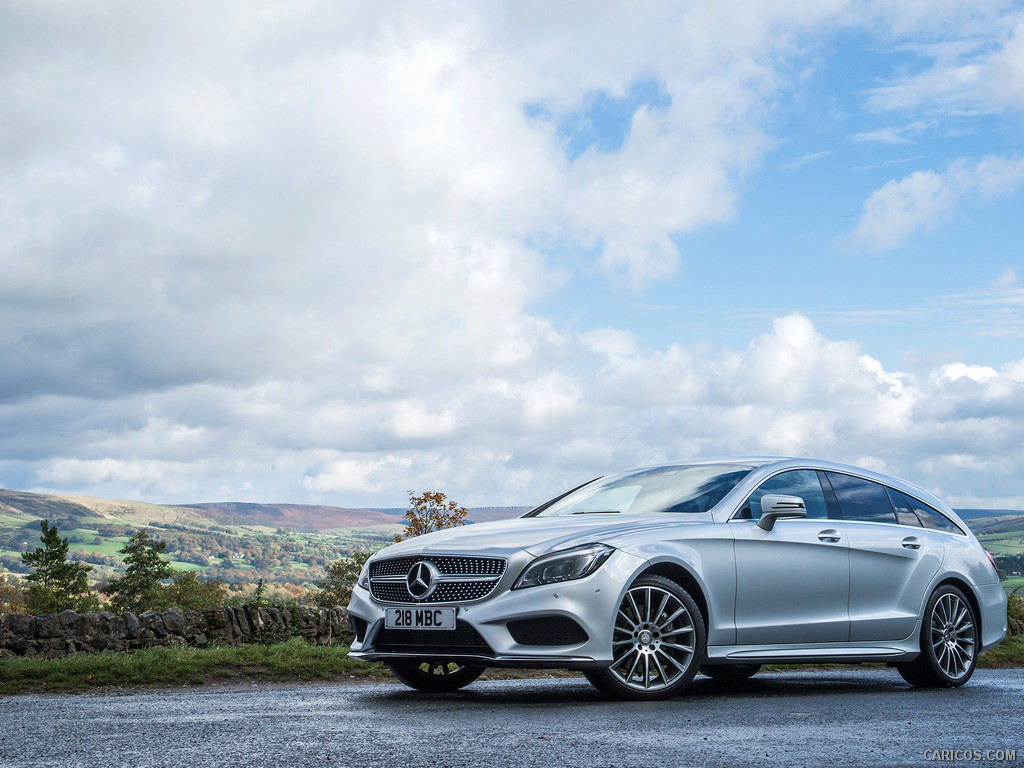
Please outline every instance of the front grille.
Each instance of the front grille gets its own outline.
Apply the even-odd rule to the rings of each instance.
[[[440,656],[469,654],[494,657],[494,652],[474,627],[463,621],[457,621],[455,630],[401,630],[382,628],[378,633],[374,641],[374,650],[383,653],[428,653]]]
[[[499,577],[504,573],[506,562],[503,558],[492,558],[449,556],[423,556],[421,557],[402,557],[376,561],[371,566],[369,574],[371,578],[379,576],[406,575],[416,562],[427,561],[434,563],[443,575],[491,575]]]
[[[506,561],[501,558],[426,555],[394,558],[373,562],[369,570],[369,581],[371,594],[377,601],[395,603],[426,603],[467,602],[482,599],[492,592],[505,571]],[[422,560],[432,563],[440,573],[440,578],[433,592],[425,598],[417,599],[409,593],[405,578],[411,569]],[[456,577],[472,577],[464,580]]]
[[[405,582],[380,582],[374,583],[371,579],[371,592],[376,599],[385,602],[463,602],[481,599],[492,591],[496,582],[443,582],[437,588],[425,601],[415,601],[409,594]]]
[[[541,646],[554,646],[575,645],[586,642],[589,638],[585,630],[573,619],[563,616],[551,616],[509,621],[506,626],[514,641],[520,645]]]

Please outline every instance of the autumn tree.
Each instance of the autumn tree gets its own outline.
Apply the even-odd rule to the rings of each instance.
[[[36,614],[57,613],[67,609],[86,611],[97,608],[97,600],[90,594],[86,574],[92,570],[91,566],[67,559],[69,544],[68,538],[60,536],[56,525],[52,525],[45,519],[40,521],[42,546],[21,554],[21,559],[35,570],[24,578],[30,583],[26,591],[26,606],[29,611]]]
[[[20,581],[15,579],[13,576],[9,579],[7,574],[0,572],[0,615],[9,614],[19,614],[23,612],[25,608],[25,598],[24,589]]]
[[[124,577],[112,579],[104,589],[104,594],[113,595],[109,605],[114,610],[135,612],[157,607],[163,602],[162,581],[171,578],[176,572],[172,565],[161,557],[168,545],[165,541],[155,539],[146,528],[141,528],[129,538],[128,542],[119,551],[124,557],[126,569]]]
[[[412,490],[408,491],[410,507],[405,514],[407,522],[405,530],[393,538],[396,542],[435,531],[464,525],[467,509],[448,499],[444,493],[436,491],[428,491],[416,496]]]
[[[373,550],[356,550],[350,557],[342,558],[327,566],[325,579],[315,582],[316,589],[310,596],[315,605],[329,608],[337,606],[346,606],[350,600],[353,588],[356,584],[362,568],[368,558],[373,554]]]

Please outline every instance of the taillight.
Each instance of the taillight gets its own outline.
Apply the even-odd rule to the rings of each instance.
[[[992,555],[986,550],[984,550],[986,556],[988,560],[992,566],[997,575],[999,574],[999,570],[996,564]]]

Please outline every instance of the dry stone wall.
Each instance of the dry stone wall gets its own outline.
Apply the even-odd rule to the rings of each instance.
[[[81,652],[130,651],[150,646],[191,647],[208,647],[214,644],[233,645],[280,640],[299,635],[315,645],[347,644],[352,636],[345,609],[266,607],[248,605],[220,607],[203,611],[184,611],[174,608],[161,612],[152,611],[118,614],[102,611],[81,614],[68,610],[56,615],[0,615],[0,656],[30,656],[54,658]]]

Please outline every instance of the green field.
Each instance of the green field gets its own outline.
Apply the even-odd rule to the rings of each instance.
[[[1012,593],[1016,589],[1022,589],[1018,596],[1024,596],[1024,576],[1011,576],[1003,581],[1003,585],[1008,594]]]
[[[200,572],[206,578],[217,578],[229,584],[250,584],[262,579],[269,584],[307,585],[322,578],[328,565],[360,548],[376,549],[389,542],[401,526],[397,524],[314,531],[274,527],[197,509],[78,497],[60,497],[0,490],[0,572],[28,573],[20,554],[39,545],[39,520],[48,518],[69,541],[69,552],[93,566],[90,579],[105,579],[123,573],[121,550],[132,532],[146,526],[155,537],[168,543],[164,556],[179,570]]]
[[[110,578],[123,572],[120,552],[132,531],[145,526],[158,538],[167,542],[166,556],[178,569],[199,572],[206,578],[218,578],[230,584],[253,583],[261,579],[270,584],[307,585],[322,578],[327,565],[360,549],[377,549],[391,542],[402,527],[398,522],[390,525],[365,525],[309,531],[291,527],[275,527],[255,521],[247,523],[240,518],[194,508],[164,506],[155,504],[27,493],[0,490],[0,572],[26,573],[20,554],[27,549],[34,549],[39,543],[38,521],[46,516],[69,540],[71,552],[79,552],[94,567],[90,579]],[[967,523],[986,548],[996,557],[1024,552],[1024,514],[968,519]],[[1007,592],[1024,584],[1024,577],[1016,576],[1006,582]],[[1002,566],[1004,571],[1020,570]]]

